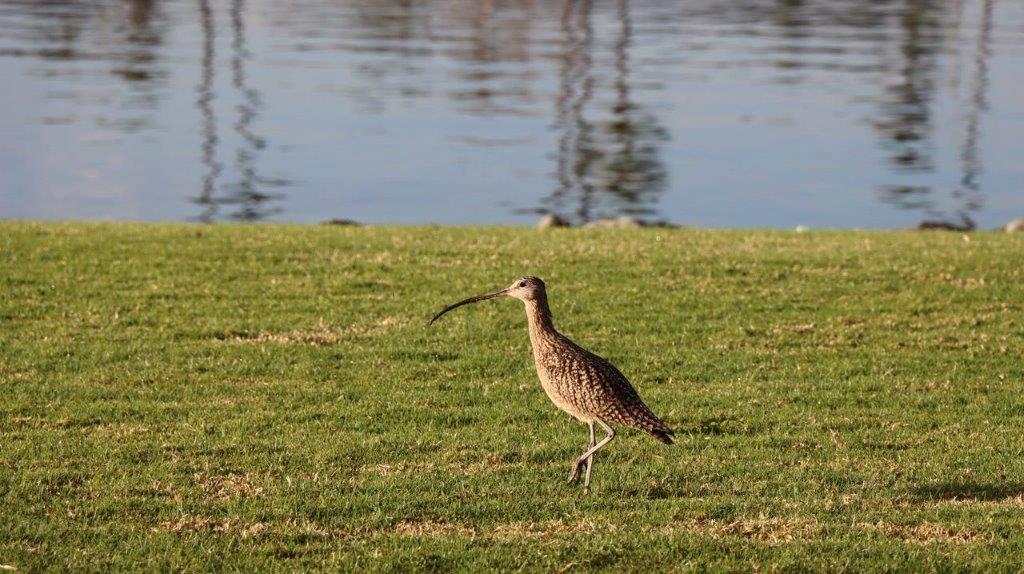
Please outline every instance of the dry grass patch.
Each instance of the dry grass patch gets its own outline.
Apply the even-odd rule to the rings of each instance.
[[[434,470],[435,466],[433,463],[407,463],[401,462],[394,464],[387,464],[365,465],[360,468],[360,473],[375,474],[382,476],[391,476],[409,474],[417,472],[430,471]]]
[[[743,518],[729,522],[713,519],[700,518],[690,522],[670,525],[665,530],[672,531],[679,530],[715,538],[730,536],[737,536],[770,544],[778,544],[814,538],[820,532],[820,525],[812,518],[797,517],[793,518],[771,517],[761,515],[756,518]]]
[[[373,321],[366,323],[358,323],[347,326],[346,333],[360,337],[373,337],[381,335],[394,328],[399,326],[404,323],[394,316],[385,316]]]
[[[250,538],[266,534],[269,528],[266,523],[249,523],[228,518],[218,519],[201,516],[191,516],[185,515],[174,521],[165,521],[160,524],[160,529],[178,533],[183,532],[212,532]]]
[[[137,434],[141,434],[149,432],[148,428],[143,426],[124,423],[103,423],[91,428],[92,432],[111,439],[123,439]]]
[[[340,343],[346,336],[365,337],[375,337],[383,334],[388,330],[400,324],[398,318],[390,315],[368,323],[355,323],[344,327],[328,325],[321,318],[311,328],[295,330],[287,333],[271,333],[263,330],[256,334],[242,333],[234,333],[228,340],[247,344],[263,344],[267,343],[284,344],[299,344],[315,346],[328,346]]]
[[[433,463],[405,462],[387,463],[372,465],[364,465],[358,470],[362,474],[375,474],[381,476],[392,476],[412,474],[419,472],[431,472],[440,468]],[[460,474],[464,476],[470,476],[498,469],[510,465],[494,455],[488,454],[481,459],[473,462],[452,462],[443,464],[440,469],[456,474]]]
[[[228,500],[226,499],[259,497],[263,495],[264,489],[260,486],[252,473],[241,473],[233,472],[228,474],[214,475],[203,473],[197,473],[193,475],[193,479],[205,493],[208,500],[213,499]]]
[[[919,525],[912,526],[892,524],[880,521],[873,524],[864,523],[857,525],[862,529],[879,532],[887,536],[899,539],[908,544],[919,544],[926,545],[938,543],[945,544],[963,544],[975,542],[986,542],[991,540],[991,534],[986,534],[964,529],[959,530],[940,524],[926,522]]]
[[[502,541],[511,541],[528,539],[533,540],[562,537],[575,534],[595,532],[599,530],[614,531],[618,528],[611,524],[599,525],[591,521],[568,522],[561,520],[548,520],[550,521],[530,522],[522,521],[498,525],[491,527],[473,527],[437,521],[404,521],[394,526],[391,531],[400,535],[407,536],[439,537],[452,535]]]
[[[936,506],[974,507],[989,508],[1011,508],[1024,509],[1024,494],[1018,494],[1005,497],[1001,499],[986,500],[975,498],[954,498],[947,500],[935,502]]]
[[[486,454],[483,459],[465,464],[461,464],[452,465],[453,469],[465,476],[471,476],[505,467],[510,465],[501,460],[501,458],[492,454]]]
[[[600,526],[591,521],[583,521],[572,523],[568,523],[562,520],[551,520],[539,522],[527,522],[523,521],[499,525],[488,533],[488,537],[503,540],[539,539],[594,532],[598,530],[615,531],[614,525],[606,525]]]
[[[456,535],[470,537],[475,537],[477,533],[475,529],[446,522],[426,521],[404,521],[395,525],[390,531],[401,536],[428,537],[438,537]]]
[[[304,344],[316,346],[326,346],[335,344],[341,340],[343,332],[337,328],[325,324],[321,318],[312,328],[304,330],[294,330],[289,333],[271,333],[262,331],[255,335],[244,333],[236,333],[230,340],[243,343],[252,344],[274,343],[281,344]]]

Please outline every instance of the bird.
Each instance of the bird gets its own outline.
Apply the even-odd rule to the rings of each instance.
[[[544,281],[537,277],[525,276],[516,280],[508,287],[468,298],[448,306],[434,316],[430,322],[430,326],[446,313],[464,305],[501,297],[512,297],[525,303],[529,334],[536,371],[544,390],[555,406],[589,427],[589,440],[582,454],[574,460],[568,478],[568,483],[577,482],[582,472],[584,493],[589,492],[594,454],[615,438],[613,423],[647,432],[664,444],[674,444],[674,432],[642,400],[627,378],[610,362],[580,346],[554,328]],[[596,440],[595,424],[606,433],[600,441]]]

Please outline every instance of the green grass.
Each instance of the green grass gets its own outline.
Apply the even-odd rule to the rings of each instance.
[[[549,230],[489,228],[380,228],[0,223],[0,564],[27,570],[477,570],[484,569],[657,571],[713,569],[946,570],[1017,570],[1024,546],[1024,235],[890,232],[770,232],[671,230]],[[591,496],[564,482],[572,459],[586,443],[586,429],[552,407],[534,376],[521,303],[505,299],[459,309],[428,329],[430,315],[455,299],[504,286],[524,273],[545,278],[558,328],[619,366],[653,409],[677,430],[678,444],[669,448],[638,432],[624,431],[597,456]]]

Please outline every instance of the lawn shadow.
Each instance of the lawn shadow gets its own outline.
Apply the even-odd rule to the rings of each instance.
[[[911,489],[912,494],[919,499],[937,501],[962,500],[995,501],[1024,496],[1024,483],[1016,482],[994,483],[972,482],[957,482],[945,481],[916,486]]]
[[[689,434],[701,436],[742,435],[753,434],[748,424],[733,416],[723,416],[725,415],[705,418],[701,419],[697,424],[684,426],[680,425],[676,430],[677,434]]]

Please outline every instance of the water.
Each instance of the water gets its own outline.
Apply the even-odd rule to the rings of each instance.
[[[533,223],[538,213],[555,212],[578,221],[625,214],[689,225],[775,227],[904,227],[927,219],[995,226],[1024,213],[1024,3],[1017,0],[777,0],[551,2],[466,0],[344,1],[209,0],[0,0],[0,218],[52,219],[317,221],[340,217],[371,223]]]

